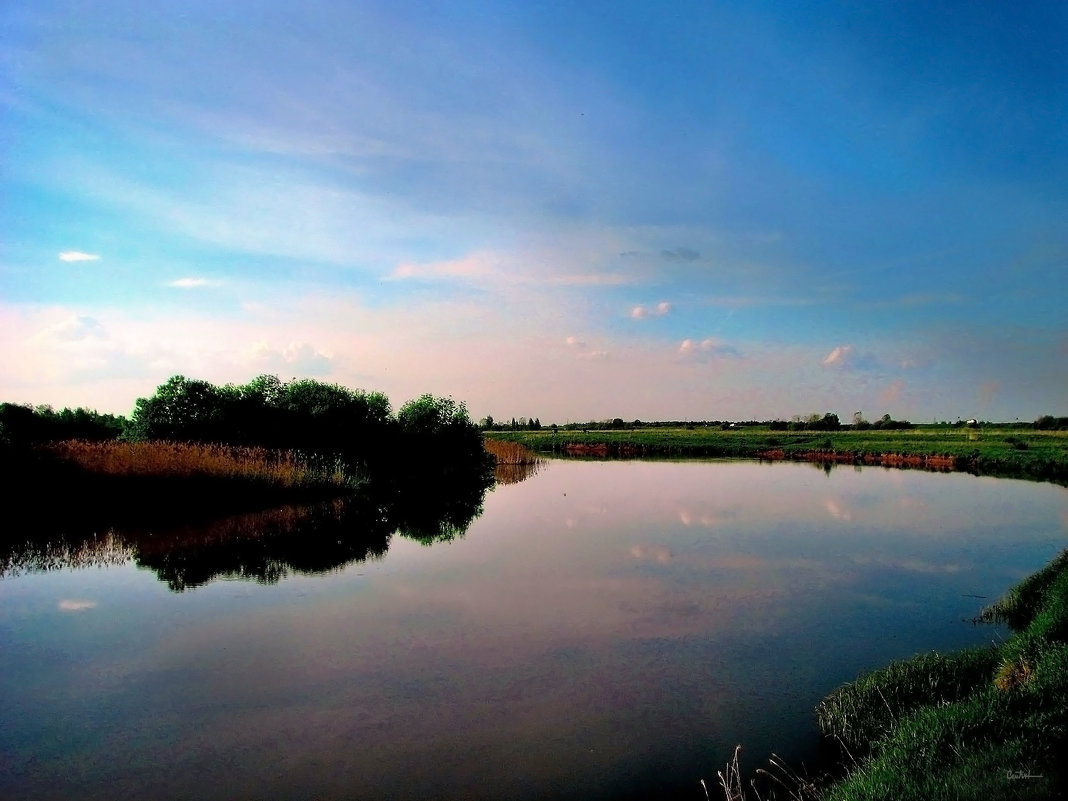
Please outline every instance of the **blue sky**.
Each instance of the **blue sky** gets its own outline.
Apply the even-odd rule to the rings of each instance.
[[[173,373],[240,383],[260,373],[313,377],[386,392],[397,404],[427,391],[464,400],[477,418],[761,419],[829,411],[914,419],[1027,419],[1068,410],[1068,7],[1061,3],[626,3],[60,2],[41,0],[0,10],[0,398],[13,401],[87,406],[124,413]]]

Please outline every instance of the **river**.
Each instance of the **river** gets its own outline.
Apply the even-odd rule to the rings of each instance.
[[[917,471],[738,461],[553,461],[528,479],[493,488],[470,527],[433,536],[405,537],[360,518],[320,529],[315,517],[292,509],[215,524],[74,536],[6,554],[0,594],[0,796],[8,798],[564,799],[703,798],[702,777],[711,785],[738,743],[747,767],[759,766],[772,751],[794,761],[809,758],[817,738],[812,708],[822,696],[857,673],[921,651],[957,649],[1007,636],[1002,628],[971,623],[980,609],[1068,545],[1068,492],[1051,484]]]

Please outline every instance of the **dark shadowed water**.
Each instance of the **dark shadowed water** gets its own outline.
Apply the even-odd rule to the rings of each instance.
[[[816,734],[812,710],[820,697],[859,672],[925,650],[958,648],[1005,636],[1002,629],[968,623],[980,608],[1068,545],[1068,492],[1057,486],[954,474],[743,462],[553,462],[526,481],[499,486],[485,497],[484,511],[462,536],[400,537],[390,523],[345,513],[289,510],[192,527],[57,538],[11,549],[0,586],[0,798],[304,799],[531,799],[704,798],[699,779],[713,780],[739,742],[751,767],[773,751],[796,760],[811,753]]]

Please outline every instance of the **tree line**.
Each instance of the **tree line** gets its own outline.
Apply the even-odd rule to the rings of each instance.
[[[206,381],[177,375],[160,385],[152,396],[137,399],[129,419],[83,409],[55,411],[50,408],[0,403],[0,441],[11,445],[69,439],[198,442],[292,450],[341,460],[352,470],[395,468],[410,473],[418,466],[433,463],[437,472],[488,466],[480,429],[470,418],[464,403],[427,394],[407,402],[394,415],[389,399],[381,392],[367,392],[309,379],[285,382],[273,375],[260,375],[247,383],[218,386]]]

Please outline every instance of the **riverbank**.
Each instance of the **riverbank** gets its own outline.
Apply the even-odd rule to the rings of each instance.
[[[1068,432],[1002,427],[976,428],[917,427],[907,430],[773,431],[765,427],[717,428],[637,428],[622,430],[486,431],[486,439],[521,443],[535,452],[569,456],[632,458],[639,457],[732,457],[874,465],[939,470],[959,470],[989,475],[1030,478],[1068,484]]]
[[[22,508],[30,510],[38,527],[83,530],[127,524],[151,523],[155,526],[206,520],[223,516],[338,499],[369,501],[391,506],[398,497],[417,494],[427,509],[469,505],[474,509],[492,480],[511,484],[534,473],[539,457],[521,446],[510,443],[488,443],[485,458],[496,465],[495,473],[478,463],[468,471],[433,471],[433,464],[414,473],[381,466],[378,472],[354,472],[342,460],[268,448],[160,441],[134,442],[69,440],[20,446],[0,442],[0,483]]]
[[[1068,779],[1062,756],[1068,751],[1068,553],[1064,551],[1045,568],[1017,585],[1002,600],[982,612],[983,619],[1008,623],[1014,634],[1003,643],[947,655],[923,654],[863,676],[831,693],[816,708],[821,731],[840,746],[841,777],[814,794],[822,801],[938,799],[1022,799],[1063,797]]]

